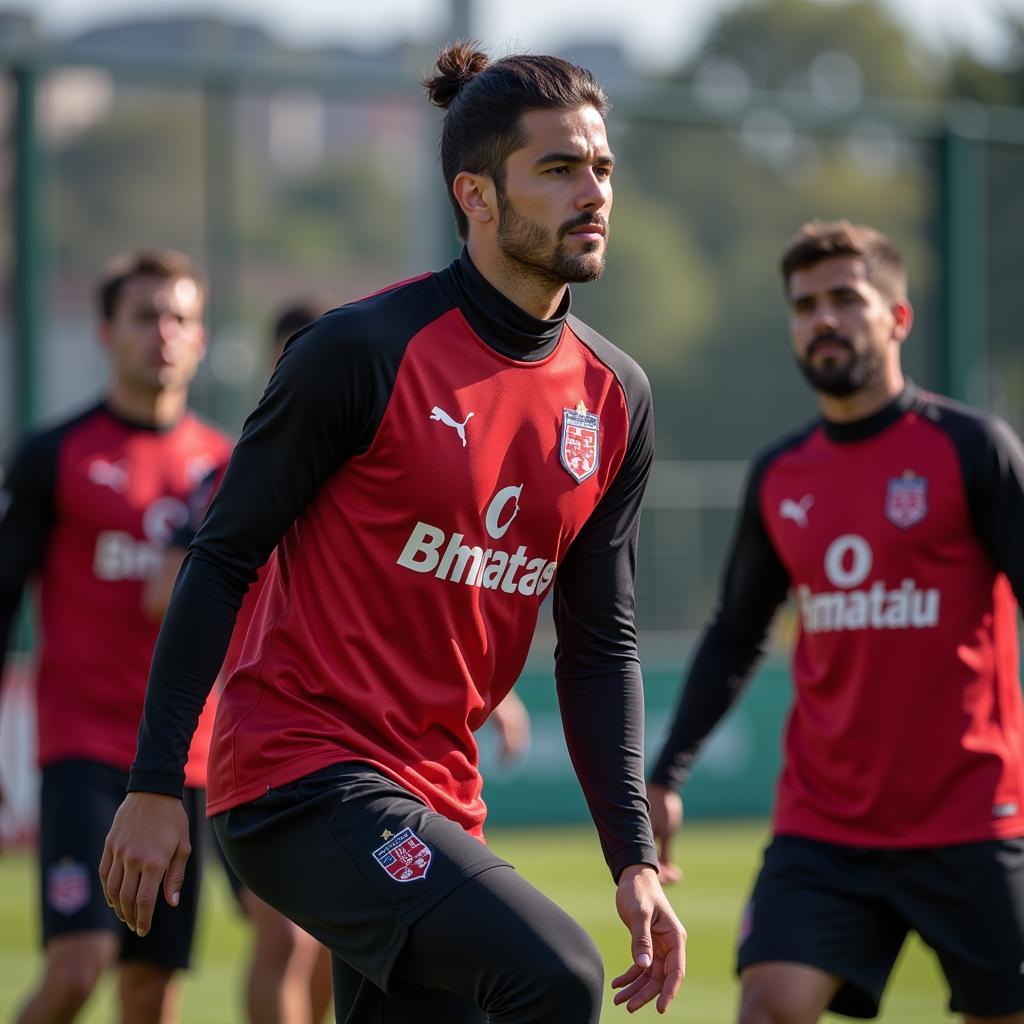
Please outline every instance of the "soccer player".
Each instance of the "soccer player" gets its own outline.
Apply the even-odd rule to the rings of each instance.
[[[668,844],[682,817],[677,791],[707,735],[736,699],[754,668],[776,609],[791,592],[800,622],[793,657],[794,692],[770,845],[740,927],[741,1024],[811,1024],[827,1009],[854,1017],[875,1017],[891,969],[909,930],[935,949],[950,988],[950,1007],[971,1024],[1024,1023],[1024,725],[1018,668],[1016,612],[1024,593],[1024,448],[1005,423],[914,386],[902,374],[900,353],[913,325],[904,264],[891,242],[876,230],[844,222],[806,224],[785,250],[781,265],[796,363],[818,396],[821,418],[768,448],[753,464],[716,614],[696,650],[673,724],[648,788],[662,860],[671,869]]]
[[[218,671],[244,593],[268,555],[275,554],[239,659],[221,698],[211,757],[209,807],[226,854],[247,886],[332,949],[338,1021],[593,1022],[601,1012],[602,966],[596,946],[577,924],[481,843],[484,813],[473,733],[510,689],[523,667],[540,603],[551,589],[557,630],[556,677],[567,742],[616,884],[616,906],[632,937],[632,964],[614,983],[632,1010],[654,1000],[664,1012],[682,982],[685,933],[660,887],[642,777],[642,693],[633,614],[634,555],[640,504],[652,458],[650,390],[636,363],[570,314],[568,283],[596,279],[605,265],[613,158],[605,135],[606,96],[589,72],[552,56],[516,55],[493,62],[469,43],[445,48],[426,89],[445,113],[440,157],[465,249],[453,264],[329,313],[291,341],[246,428],[175,588],[155,655],[130,790],[109,835],[100,871],[109,900],[129,926],[145,935],[159,890],[175,903],[188,847],[180,768],[196,715]]]
[[[42,774],[39,853],[45,964],[42,980],[17,1019],[22,1024],[72,1021],[104,971],[120,959],[120,1010],[126,1024],[176,1020],[174,972],[189,962],[199,880],[198,862],[191,865],[182,886],[179,913],[163,907],[145,939],[131,932],[110,912],[96,878],[104,837],[125,793],[158,625],[147,618],[141,607],[143,583],[157,566],[168,536],[187,516],[186,500],[196,484],[231,449],[228,438],[187,411],[188,389],[205,349],[203,286],[187,258],[173,251],[143,251],[124,256],[109,266],[99,286],[100,338],[112,361],[112,377],[104,399],[88,410],[23,442],[5,479],[0,530],[0,641],[3,653],[24,586],[31,577],[37,582],[40,649],[37,677],[38,751]],[[205,714],[186,771],[186,800],[194,814],[201,812],[210,717]]]

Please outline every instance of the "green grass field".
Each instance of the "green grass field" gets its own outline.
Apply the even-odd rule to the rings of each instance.
[[[694,824],[687,827],[682,861],[687,881],[672,891],[674,902],[688,930],[688,978],[677,1001],[663,1019],[649,1006],[632,1018],[608,999],[604,1021],[665,1020],[694,1024],[728,1024],[733,1020],[737,988],[731,971],[734,932],[759,856],[765,833],[764,824]],[[609,979],[622,971],[628,962],[628,936],[614,912],[612,887],[591,828],[493,830],[488,834],[492,847],[577,918],[595,938],[603,954]],[[235,912],[222,877],[214,864],[208,871],[196,968],[189,974],[184,993],[183,1020],[187,1024],[229,1024],[239,1020],[239,981],[247,943],[246,928]],[[26,989],[33,983],[40,966],[35,905],[36,873],[31,855],[11,852],[0,857],[0,1021],[9,1022]],[[945,987],[931,954],[914,941],[907,948],[889,990],[881,1019],[888,1024],[936,1024],[954,1020],[945,1011]],[[109,983],[93,998],[81,1020],[83,1024],[108,1024],[115,1019]]]

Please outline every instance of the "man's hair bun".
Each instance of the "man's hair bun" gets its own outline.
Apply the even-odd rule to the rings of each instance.
[[[437,74],[423,81],[431,103],[442,109],[448,109],[463,87],[484,70],[490,63],[489,57],[481,50],[477,42],[458,40],[444,47],[439,54],[436,65]]]

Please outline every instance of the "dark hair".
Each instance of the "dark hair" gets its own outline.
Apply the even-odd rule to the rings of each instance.
[[[127,281],[137,277],[146,277],[168,280],[190,279],[195,282],[201,294],[205,293],[203,282],[192,262],[184,253],[170,249],[143,249],[124,254],[111,261],[104,270],[97,287],[100,317],[105,321],[113,320],[121,292]]]
[[[320,317],[327,307],[323,304],[310,299],[300,299],[280,308],[272,320],[272,345],[277,346],[282,344],[298,331]]]
[[[868,280],[887,298],[894,301],[906,296],[907,276],[902,256],[889,239],[884,234],[870,227],[841,220],[830,222],[812,221],[804,224],[785,249],[779,264],[786,289],[793,273],[810,267],[828,258],[850,256],[862,259],[865,264]]]
[[[442,124],[440,147],[442,169],[460,238],[466,238],[469,224],[451,189],[455,178],[462,171],[488,175],[500,190],[504,186],[506,157],[525,143],[519,118],[527,111],[542,109],[569,110],[591,105],[604,117],[611,106],[603,89],[590,72],[560,58],[547,55],[514,54],[492,62],[475,42],[457,41],[442,48],[436,61],[436,75],[422,80],[432,104],[447,111]]]

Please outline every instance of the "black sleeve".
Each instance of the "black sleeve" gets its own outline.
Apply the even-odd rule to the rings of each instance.
[[[999,419],[984,417],[976,421],[977,428],[959,442],[969,510],[977,535],[998,570],[1007,575],[1019,605],[1024,608],[1024,448],[1020,439],[1005,422]]]
[[[553,609],[557,634],[556,669],[557,690],[568,751],[596,824],[604,856],[616,881],[625,867],[641,863],[657,865],[643,781],[644,720],[643,691],[634,617],[634,584],[637,536],[642,500],[653,458],[653,428],[648,384],[640,374],[631,386],[631,425],[626,457],[615,478],[562,560],[556,576]]]
[[[762,655],[770,625],[789,588],[789,576],[770,541],[761,516],[759,495],[762,479],[775,453],[771,453],[756,462],[748,478],[740,518],[726,565],[718,607],[695,652],[670,730],[650,777],[652,782],[677,789],[686,777],[704,741],[739,696]]]
[[[28,578],[41,563],[54,521],[57,466],[60,435],[56,430],[28,439],[13,457],[0,492],[0,680],[22,594]]]
[[[180,795],[184,778],[183,767],[201,709],[220,669],[244,594],[283,535],[346,459],[368,448],[391,389],[399,360],[393,349],[361,330],[361,320],[342,309],[324,317],[292,339],[281,358],[259,404],[248,419],[208,513],[182,566],[154,653],[135,762],[132,767],[128,789]]]

